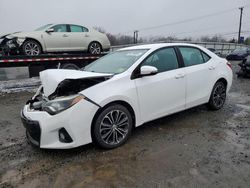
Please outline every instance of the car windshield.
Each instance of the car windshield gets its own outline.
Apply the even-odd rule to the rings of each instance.
[[[84,68],[84,71],[92,72],[105,73],[117,74],[121,73],[125,71],[137,61],[148,49],[139,49],[135,50],[127,50],[117,51],[105,56],[94,62]]]
[[[49,24],[42,26],[34,30],[37,31],[42,31],[53,25],[54,24]]]

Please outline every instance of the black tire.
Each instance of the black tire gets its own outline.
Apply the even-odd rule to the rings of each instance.
[[[123,106],[118,104],[113,104],[115,105],[109,106],[102,111],[98,116],[93,125],[92,130],[92,136],[94,143],[95,143],[100,147],[104,149],[111,149],[116,148],[120,146],[126,142],[131,134],[132,128],[132,123],[133,123],[131,114],[128,110],[128,109]]]
[[[218,110],[222,108],[225,102],[226,98],[226,88],[227,90],[225,83],[221,82],[223,81],[218,81],[214,86],[209,100],[208,105],[209,109],[214,110]]]
[[[31,56],[36,56],[41,54],[42,53],[42,49],[40,44],[37,42],[33,40],[27,40],[23,43],[22,47],[22,51],[24,55]]]
[[[69,63],[70,64],[63,64],[61,67],[61,69],[66,69],[75,70],[79,70],[79,67],[77,65]]]
[[[88,47],[88,53],[95,55],[101,54],[102,50],[102,47],[100,43],[98,42],[91,42]]]

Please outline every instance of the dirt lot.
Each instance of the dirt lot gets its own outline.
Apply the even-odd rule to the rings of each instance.
[[[71,187],[166,187],[250,187],[250,79],[239,79],[235,77],[232,88],[229,94],[225,107],[219,111],[208,111],[204,105],[167,117],[154,121],[136,129],[127,144],[117,149],[106,151],[98,149],[91,144],[77,149],[64,151],[46,150],[41,150],[33,148],[26,142],[24,130],[19,117],[20,109],[32,93],[24,92],[0,95],[0,187],[54,187],[58,188]]]

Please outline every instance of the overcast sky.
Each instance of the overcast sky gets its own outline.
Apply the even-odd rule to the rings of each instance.
[[[7,33],[17,31],[29,31],[48,23],[73,23],[88,26],[98,26],[103,28],[108,32],[115,34],[119,33],[124,34],[132,35],[134,30],[185,20],[215,13],[222,12],[226,10],[231,10],[224,13],[190,22],[158,28],[150,30],[141,30],[139,33],[140,36],[154,36],[158,35],[167,36],[171,35],[181,37],[189,36],[194,37],[217,34],[224,34],[225,37],[233,37],[237,38],[237,34],[227,34],[238,31],[239,17],[240,12],[237,7],[248,4],[249,6],[244,8],[243,23],[242,31],[250,30],[250,0],[87,0],[0,0],[0,33]],[[250,36],[250,32],[244,34],[244,36]]]

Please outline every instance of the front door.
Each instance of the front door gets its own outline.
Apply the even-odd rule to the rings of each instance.
[[[56,25],[52,27],[50,27],[54,29],[54,31],[52,32],[48,32],[50,33],[45,32],[43,35],[43,39],[46,47],[46,51],[51,52],[69,51],[70,50],[69,37],[69,32],[67,32],[67,28],[66,25],[62,24],[59,25]]]
[[[70,29],[69,36],[70,45],[70,49],[73,51],[84,51],[88,50],[88,46],[91,41],[91,35],[87,28],[81,26],[75,25],[69,25]]]
[[[179,68],[179,64],[177,58],[174,48],[165,48],[156,51],[147,58],[140,66],[146,65],[155,66],[158,70],[158,74],[135,79],[138,95],[138,99],[143,123],[166,115],[172,113],[176,112],[185,108],[185,73],[183,68]]]

